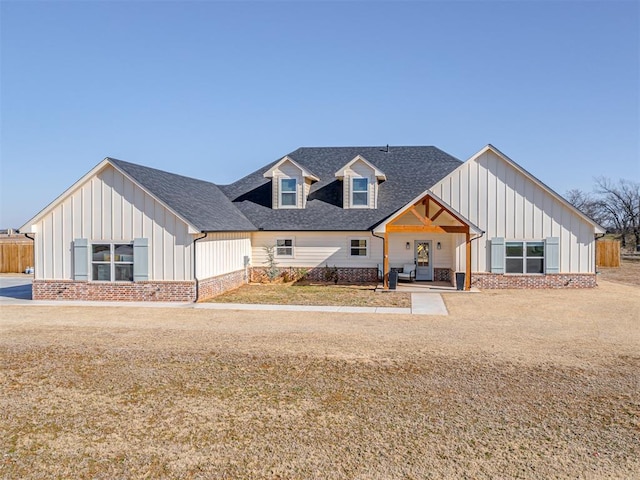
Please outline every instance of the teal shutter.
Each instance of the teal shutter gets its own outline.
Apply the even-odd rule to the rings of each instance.
[[[504,274],[505,272],[505,243],[503,237],[495,237],[490,240],[491,246],[491,273]]]
[[[545,262],[546,264],[545,273],[550,274],[560,273],[559,250],[559,237],[548,237],[545,241]]]
[[[134,281],[145,281],[149,279],[148,268],[149,263],[148,244],[148,238],[138,238],[133,241],[134,263],[134,273],[133,277]]]
[[[73,243],[73,266],[74,264],[73,276],[74,280],[81,281],[89,281],[89,258],[88,239],[75,239]]]

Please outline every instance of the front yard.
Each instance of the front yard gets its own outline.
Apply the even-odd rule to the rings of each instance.
[[[344,285],[322,284],[303,282],[293,282],[295,283],[265,284],[248,284],[234,290],[215,297],[207,301],[218,303],[241,303],[264,304],[332,306],[334,305],[349,306],[378,307],[396,307],[407,308],[411,306],[410,294],[394,292],[375,292],[376,284],[364,284]]]
[[[321,479],[568,478],[636,478],[640,467],[640,337],[640,287],[603,282],[598,288],[583,290],[487,291],[472,295],[446,295],[449,317],[288,312],[237,311],[175,308],[3,306],[0,315],[0,478],[261,479]]]

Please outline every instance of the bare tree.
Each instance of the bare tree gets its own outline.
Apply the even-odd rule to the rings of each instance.
[[[603,212],[605,215],[605,220],[621,234],[622,246],[626,248],[626,235],[632,233],[634,236],[636,246],[640,244],[640,183],[630,181],[621,178],[616,184],[606,177],[598,177],[596,180],[596,191],[602,204]]]
[[[568,191],[565,195],[566,200],[579,210],[597,223],[604,226],[607,222],[607,212],[602,201],[591,193],[583,191],[579,189],[573,189]]]

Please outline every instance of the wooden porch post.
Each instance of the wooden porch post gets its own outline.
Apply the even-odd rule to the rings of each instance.
[[[466,234],[466,265],[465,286],[465,290],[470,290],[471,280],[471,236],[468,231]]]
[[[389,288],[389,262],[388,258],[389,242],[389,237],[387,232],[385,230],[384,238],[383,261],[383,289],[388,290]]]

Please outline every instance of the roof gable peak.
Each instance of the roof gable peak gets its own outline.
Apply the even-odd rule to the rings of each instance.
[[[365,159],[362,155],[358,154],[350,161],[335,173],[335,177],[340,179],[344,178],[348,169],[353,165],[358,162],[362,162],[373,171],[376,178],[380,181],[386,180],[386,175],[374,165],[370,162]]]
[[[263,177],[266,178],[272,178],[275,176],[275,172],[285,163],[289,163],[301,171],[303,177],[310,179],[312,181],[319,181],[319,178],[307,169],[303,167],[288,155],[284,157],[274,165],[266,171],[264,172]]]

